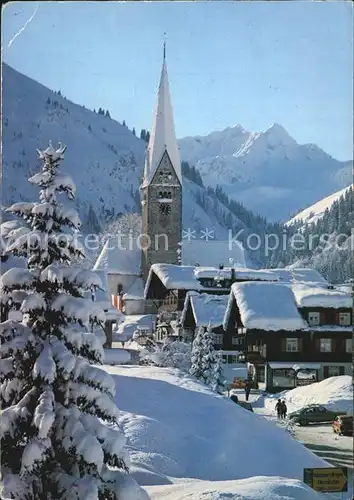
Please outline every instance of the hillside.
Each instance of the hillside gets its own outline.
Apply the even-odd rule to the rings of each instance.
[[[311,224],[317,222],[317,220],[323,217],[326,210],[331,208],[334,202],[340,199],[350,188],[350,186],[340,190],[325,198],[320,200],[309,207],[303,210],[296,215],[286,223],[286,225],[299,224]]]
[[[131,472],[138,482],[145,487],[154,498],[173,498],[177,499],[186,498],[240,498],[237,493],[244,498],[273,498],[314,499],[318,495],[301,483],[304,467],[326,467],[326,462],[312,454],[283,430],[263,418],[240,407],[227,398],[216,395],[208,387],[176,369],[125,365],[104,367],[115,379],[117,390],[117,400],[121,413],[119,422],[124,430],[131,461]],[[257,497],[252,485],[255,481],[261,483],[267,495]],[[182,483],[191,488],[186,496],[178,488]],[[201,491],[213,491],[215,496],[206,494]],[[216,495],[219,489],[225,494]],[[261,479],[253,476],[268,476]]]
[[[252,133],[247,131],[240,125],[203,136],[187,137],[179,141],[181,155],[182,159],[197,167],[206,186],[219,184],[230,198],[240,201],[249,209],[266,217],[272,221],[287,220],[302,208],[348,185],[351,181],[351,163],[338,161],[313,144],[298,144],[280,124],[274,124],[263,132]]]
[[[3,63],[3,194],[2,205],[6,206],[16,201],[33,199],[37,194],[35,188],[27,182],[27,178],[37,170],[38,164],[36,149],[47,145],[50,139],[55,144],[60,141],[68,146],[65,161],[65,170],[72,176],[77,188],[77,206],[86,232],[96,229],[97,221],[104,226],[107,219],[125,212],[140,212],[139,186],[143,167],[146,143],[134,136],[129,129],[111,118],[94,112],[71,102],[64,97],[16,71]],[[199,229],[212,228],[217,239],[227,239],[228,232],[225,224],[219,214],[228,211],[219,201],[211,201],[204,208],[196,201],[202,191],[208,199],[205,188],[185,178],[184,189],[183,224],[185,228]],[[246,225],[230,213],[231,222],[238,227]]]

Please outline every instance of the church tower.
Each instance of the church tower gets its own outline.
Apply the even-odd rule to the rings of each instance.
[[[167,263],[176,264],[180,261],[178,252],[182,236],[182,177],[179,153],[176,139],[166,63],[166,52],[164,43],[162,68],[149,143],[146,152],[144,174],[141,187],[142,205],[142,231],[145,236],[142,246],[142,271],[145,281],[149,272],[150,266],[155,263]]]

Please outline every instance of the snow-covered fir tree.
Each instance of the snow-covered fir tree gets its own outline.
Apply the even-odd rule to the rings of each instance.
[[[59,170],[59,166],[66,148],[60,146],[55,150],[51,144],[46,150],[38,152],[43,164],[42,170],[28,180],[40,188],[39,203],[17,203],[8,210],[23,218],[28,226],[10,237],[6,252],[27,258],[27,268],[10,268],[1,277],[1,295],[10,303],[21,296],[22,322],[8,320],[0,324],[1,351],[0,360],[0,396],[2,409],[0,419],[1,455],[1,472],[0,497],[4,499],[29,500],[146,500],[147,495],[128,474],[128,464],[124,449],[124,438],[118,426],[118,410],[114,402],[115,386],[113,379],[103,370],[95,366],[103,361],[102,338],[96,334],[95,328],[101,327],[105,319],[102,311],[89,299],[83,298],[83,291],[97,288],[101,283],[93,272],[71,264],[74,258],[83,257],[83,250],[75,243],[75,232],[80,226],[79,216],[67,201],[75,197],[75,187],[69,176]]]
[[[219,371],[217,359],[218,360],[217,352],[214,347],[215,337],[210,324],[209,324],[203,335],[202,340],[203,353],[202,364],[202,376],[205,383],[211,387],[216,390],[218,385],[219,378],[218,369]]]
[[[191,375],[192,375],[201,380],[203,380],[203,365],[202,367],[204,351],[203,350],[203,344],[204,328],[202,327],[197,328],[195,337],[193,341],[191,355],[191,367],[189,371]]]

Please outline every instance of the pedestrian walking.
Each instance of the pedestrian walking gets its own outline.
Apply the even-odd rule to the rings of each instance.
[[[284,399],[281,403],[281,417],[284,419],[286,419],[287,411],[287,407]]]
[[[281,418],[282,410],[282,403],[280,399],[279,398],[275,406],[275,409],[277,413],[277,418],[279,419]]]
[[[250,382],[247,379],[245,387],[245,397],[246,401],[248,401],[251,390]]]

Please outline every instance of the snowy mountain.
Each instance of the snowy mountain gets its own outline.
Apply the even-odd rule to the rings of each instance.
[[[311,224],[317,222],[317,220],[323,217],[326,210],[331,208],[334,202],[342,196],[349,190],[351,186],[345,188],[336,192],[331,195],[324,198],[325,199],[320,200],[309,207],[305,209],[300,212],[286,223],[286,225],[290,225],[300,223],[307,224]]]
[[[77,187],[77,205],[81,218],[86,225],[85,230],[92,230],[92,219],[96,217],[102,223],[107,217],[121,213],[140,211],[139,185],[142,173],[146,143],[134,136],[130,130],[116,121],[71,102],[64,97],[16,71],[3,63],[3,172],[4,186],[2,203],[5,207],[15,201],[27,201],[36,197],[36,191],[26,179],[38,169],[37,148],[46,146],[51,139],[54,145],[59,141],[67,145],[65,168],[72,177]],[[215,238],[227,240],[228,232],[227,227],[220,214],[228,214],[229,210],[216,200],[211,200],[204,187],[184,179],[184,206],[183,221],[184,227],[199,231],[206,228],[213,229]],[[245,226],[231,213],[229,218],[235,226]],[[197,201],[198,197],[204,200],[204,208]]]
[[[275,123],[262,133],[249,133],[240,125],[204,136],[188,137],[180,139],[179,144],[182,159],[197,167],[206,186],[220,185],[229,197],[241,202],[249,209],[259,213],[273,221],[286,220],[303,207],[307,206],[337,190],[346,187],[351,181],[351,163],[338,161],[313,144],[299,145],[281,125]]]

